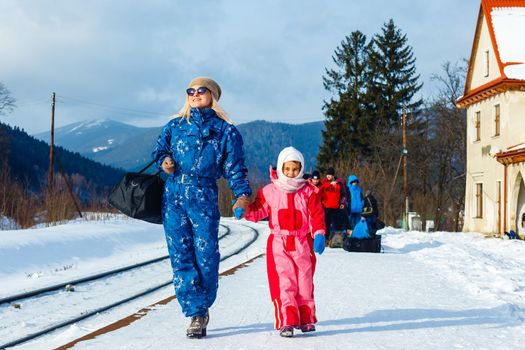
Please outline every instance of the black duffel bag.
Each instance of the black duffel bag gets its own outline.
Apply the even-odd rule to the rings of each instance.
[[[373,235],[372,237],[366,238],[353,238],[350,236],[346,237],[343,243],[343,249],[349,252],[358,252],[381,253],[381,235]]]
[[[162,213],[162,197],[164,189],[164,182],[160,176],[160,170],[154,174],[144,174],[143,172],[156,162],[153,161],[137,173],[127,173],[117,185],[112,190],[108,198],[109,204],[120,211],[127,216],[152,223],[163,224]]]

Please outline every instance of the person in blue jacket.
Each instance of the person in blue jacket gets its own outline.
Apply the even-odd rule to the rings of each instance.
[[[349,195],[347,209],[348,209],[350,229],[354,229],[355,225],[360,221],[364,205],[364,198],[362,190],[359,184],[359,178],[355,175],[350,175],[348,178],[348,183]]]
[[[251,191],[247,178],[247,170],[244,163],[243,141],[241,135],[226,113],[218,104],[221,93],[220,87],[212,78],[198,77],[191,81],[186,91],[187,95],[186,102],[178,115],[164,126],[156,144],[152,156],[168,176],[162,202],[164,227],[173,273],[173,282],[177,299],[185,316],[192,318],[186,334],[191,338],[200,338],[206,336],[206,330],[209,319],[209,309],[215,301],[218,287],[218,276],[220,258],[218,240],[219,219],[217,179],[224,176],[237,199],[233,207],[246,209]]]

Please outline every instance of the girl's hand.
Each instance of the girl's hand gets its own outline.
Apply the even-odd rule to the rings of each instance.
[[[323,234],[315,234],[314,238],[314,242],[313,246],[314,252],[319,254],[320,255],[324,252],[325,246],[325,238]]]
[[[175,167],[175,165],[173,161],[170,157],[166,157],[162,163],[162,165],[161,165],[163,170],[166,174],[170,174],[174,173]]]

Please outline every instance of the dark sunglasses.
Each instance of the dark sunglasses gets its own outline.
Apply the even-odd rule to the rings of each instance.
[[[200,87],[196,89],[192,88],[188,88],[186,91],[189,96],[193,96],[197,93],[201,95],[205,94],[208,90],[206,87]]]

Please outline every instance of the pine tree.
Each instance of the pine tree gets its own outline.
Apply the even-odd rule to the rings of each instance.
[[[359,31],[354,31],[342,41],[341,46],[336,48],[334,56],[332,58],[338,69],[326,69],[326,74],[323,78],[324,88],[334,95],[329,102],[325,102],[323,108],[326,116],[325,129],[323,133],[323,142],[318,157],[320,169],[325,169],[329,166],[345,159],[355,159],[367,145],[366,129],[365,106],[366,85],[368,73],[367,56],[370,49],[365,35]]]
[[[373,109],[379,121],[384,123],[388,127],[392,128],[399,124],[400,117],[404,106],[414,114],[422,104],[422,99],[413,100],[417,92],[421,89],[422,85],[418,83],[419,77],[416,73],[415,60],[411,46],[407,44],[407,38],[395,24],[391,18],[381,29],[381,33],[374,36],[369,54],[369,60],[371,72],[371,78],[367,98],[374,105]]]
[[[369,125],[370,132],[369,145],[371,152],[363,161],[373,174],[377,174],[376,185],[381,188],[378,200],[382,203],[385,220],[392,222],[403,215],[404,207],[404,196],[401,183],[402,178],[399,174],[402,146],[402,139],[401,116],[405,106],[407,110],[409,167],[413,164],[410,159],[416,159],[417,145],[421,145],[426,133],[427,125],[420,117],[419,109],[423,102],[421,98],[417,100],[416,95],[421,88],[416,70],[414,54],[406,36],[391,19],[382,26],[380,33],[374,35],[368,55],[370,71],[366,99],[368,108],[367,113],[373,115],[373,121]],[[413,187],[409,184],[409,198],[410,191]]]

